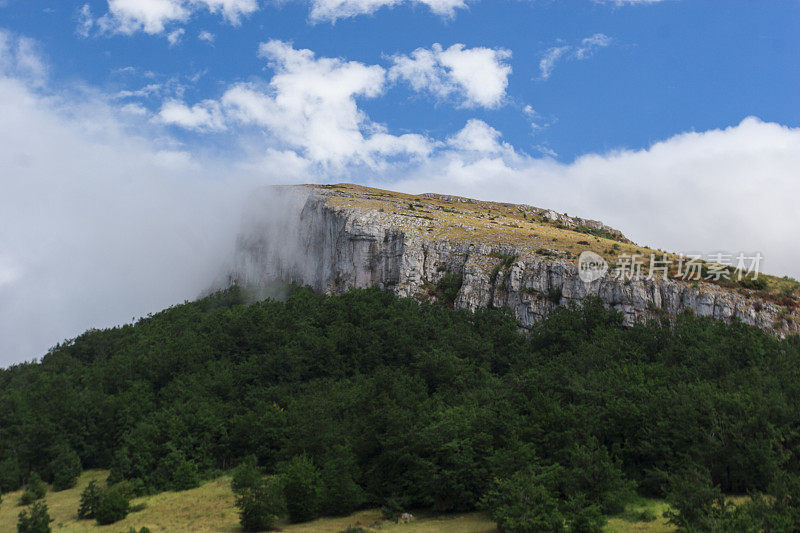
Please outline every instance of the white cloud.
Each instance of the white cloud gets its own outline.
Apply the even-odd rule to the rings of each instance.
[[[63,101],[59,96],[41,97],[16,78],[0,77],[0,169],[0,248],[3,252],[0,277],[0,366],[42,354],[49,346],[91,327],[107,327],[196,296],[217,276],[238,226],[239,199],[256,181],[225,181],[226,171],[243,176],[238,170],[202,163],[192,155],[170,148],[143,124],[134,135],[126,133],[120,116],[103,101],[85,94]]]
[[[635,241],[673,251],[713,253],[719,251],[764,253],[766,272],[800,277],[800,250],[789,245],[800,232],[800,218],[795,216],[800,189],[796,168],[800,168],[800,128],[789,128],[750,117],[729,128],[679,134],[641,150],[624,150],[601,154],[588,154],[571,163],[559,163],[550,159],[539,159],[519,153],[486,154],[471,159],[458,152],[441,151],[413,172],[404,171],[395,186],[407,191],[438,191],[501,201],[522,202],[603,221],[621,229]]]
[[[227,21],[233,24],[239,24],[242,17],[251,14],[258,10],[257,0],[192,0],[191,4],[195,6],[200,6],[204,7],[214,14],[221,13]]]
[[[448,145],[458,150],[469,152],[482,153],[499,153],[509,146],[504,146],[500,143],[501,133],[482,121],[477,119],[472,119],[467,122],[466,126],[455,135],[448,140]]]
[[[157,34],[165,31],[165,26],[173,22],[184,21],[189,18],[190,12],[185,3],[179,0],[108,0],[108,13],[99,19],[96,23],[105,31],[115,31],[120,33],[131,34],[140,31],[151,34]]]
[[[198,35],[198,39],[207,42],[211,44],[215,41],[215,35],[209,31],[203,30]]]
[[[631,5],[640,5],[653,4],[662,2],[667,0],[593,0],[594,2],[604,4],[613,4],[618,6]]]
[[[256,0],[108,0],[108,12],[97,20],[92,20],[90,11],[85,6],[79,24],[79,31],[85,31],[88,35],[88,29],[96,24],[102,31],[131,34],[141,31],[150,34],[163,34],[170,24],[186,22],[192,14],[200,10],[206,10],[213,14],[220,13],[230,24],[238,25],[243,17],[251,14],[259,8]]]
[[[557,61],[563,57],[570,49],[570,46],[562,46],[558,47],[553,47],[546,50],[541,59],[539,64],[540,72],[541,79],[548,79],[551,75]]]
[[[479,47],[466,49],[463,44],[454,44],[445,50],[437,43],[430,49],[419,48],[409,55],[397,55],[392,58],[394,63],[389,72],[389,78],[394,81],[405,80],[417,91],[426,91],[441,99],[456,98],[464,107],[498,107],[503,101],[512,69],[506,62],[511,56],[511,52],[503,49],[495,49]]]
[[[364,164],[374,168],[381,165],[383,157],[401,154],[412,155],[425,155],[432,149],[425,138],[417,134],[390,135],[382,125],[373,122],[358,108],[357,98],[375,98],[384,92],[386,73],[382,67],[334,58],[317,57],[309,50],[299,50],[282,41],[271,41],[260,45],[260,55],[268,60],[275,73],[266,86],[253,83],[236,84],[225,91],[220,101],[226,121],[267,129],[274,141],[283,147],[298,150],[309,160],[328,167],[341,169],[348,164]],[[189,114],[188,106],[171,102],[169,110],[173,113],[171,123],[178,124],[183,122],[189,127],[208,127],[213,117],[205,114],[209,103]]]
[[[163,85],[159,83],[153,83],[136,90],[121,90],[114,96],[121,99],[126,98],[140,98],[158,94],[162,92],[164,89]]]
[[[165,124],[176,125],[187,129],[203,131],[221,131],[226,129],[219,103],[212,100],[207,100],[189,107],[179,101],[169,100],[163,104],[158,116],[159,120]]]
[[[308,0],[311,5],[310,18],[312,22],[318,22],[327,21],[334,22],[339,19],[374,13],[380,9],[386,7],[391,8],[403,4],[419,4],[424,5],[437,15],[452,18],[457,10],[467,8],[468,0],[334,0]]]
[[[0,28],[0,75],[13,76],[23,79],[28,83],[35,86],[40,86],[45,82],[47,75],[47,69],[38,52],[38,46],[36,42],[24,36],[19,36]]]
[[[603,48],[609,46],[613,40],[608,36],[601,33],[597,33],[589,37],[582,39],[580,45],[563,45],[550,48],[544,52],[539,64],[540,72],[540,77],[544,80],[549,79],[558,61],[568,58],[579,60],[584,60],[590,58],[598,48]]]
[[[20,269],[11,258],[0,255],[0,288],[4,285],[15,282],[20,276]]]
[[[167,34],[167,39],[170,46],[174,46],[179,43],[186,31],[182,28],[179,28]]]
[[[613,40],[606,35],[601,33],[597,33],[589,37],[582,39],[581,44],[575,51],[575,58],[580,60],[589,58],[595,52],[597,48],[601,48],[609,46]]]
[[[95,21],[89,4],[84,4],[77,13],[78,25],[76,29],[76,33],[84,38],[89,36],[92,28],[94,27]]]
[[[187,150],[166,133],[138,104],[126,103],[119,108],[116,97],[59,83],[57,90],[46,80],[34,85],[26,74],[30,61],[18,61],[18,40],[0,32],[0,191],[0,329],[0,367],[44,354],[48,347],[89,328],[115,325],[199,295],[216,280],[232,250],[240,221],[242,201],[256,188],[267,183],[313,181],[297,155],[258,148],[255,154],[242,147],[213,156]]]

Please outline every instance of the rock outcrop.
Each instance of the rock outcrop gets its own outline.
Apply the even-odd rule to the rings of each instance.
[[[795,311],[759,297],[752,291],[736,290],[709,283],[692,283],[674,279],[647,279],[643,276],[622,279],[607,275],[589,283],[581,281],[575,259],[577,250],[589,244],[601,250],[633,245],[618,231],[599,222],[570,218],[533,207],[490,203],[440,195],[406,195],[353,186],[320,187],[308,186],[271,189],[254,200],[238,244],[233,281],[249,284],[262,284],[277,281],[292,281],[332,293],[340,293],[352,287],[379,287],[407,298],[434,299],[443,297],[437,286],[446,275],[457,276],[461,286],[448,303],[460,308],[510,307],[523,328],[529,328],[557,306],[578,303],[587,296],[599,296],[608,307],[621,311],[627,323],[687,312],[729,321],[736,319],[782,335],[799,331]]]

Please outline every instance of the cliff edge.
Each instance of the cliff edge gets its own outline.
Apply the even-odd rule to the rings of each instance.
[[[377,286],[400,296],[435,301],[459,308],[510,307],[522,327],[529,328],[557,306],[578,303],[587,296],[599,296],[607,306],[621,312],[628,323],[688,312],[727,321],[736,319],[783,336],[800,331],[796,280],[751,274],[742,277],[740,271],[703,262],[699,270],[703,277],[692,282],[681,278],[681,257],[631,243],[621,232],[596,221],[574,217],[531,206],[488,202],[438,194],[410,195],[347,184],[328,186],[271,187],[254,196],[238,240],[235,264],[230,281],[258,286],[274,282],[294,282],[337,294],[353,287]],[[628,257],[650,258],[651,254],[668,261],[662,276],[648,276],[633,269],[626,276],[619,273]],[[578,257],[589,250],[609,262],[609,271],[588,282],[579,272]],[[722,270],[728,275],[717,279],[714,273]]]

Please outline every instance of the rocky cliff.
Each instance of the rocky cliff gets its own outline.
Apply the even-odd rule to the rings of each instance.
[[[644,274],[625,279],[607,274],[591,282],[583,282],[575,262],[582,250],[593,250],[611,261],[628,253],[662,253],[632,244],[622,233],[601,223],[530,206],[492,203],[444,195],[407,195],[351,185],[269,188],[253,199],[238,245],[232,281],[249,284],[292,281],[336,294],[353,287],[376,286],[404,297],[435,300],[460,308],[510,307],[522,327],[528,328],[557,306],[580,302],[585,296],[598,295],[608,306],[622,312],[627,323],[686,312],[727,320],[736,319],[783,335],[799,331],[795,297],[776,298],[767,290],[754,291],[731,283],[689,282],[678,279],[648,279]]]

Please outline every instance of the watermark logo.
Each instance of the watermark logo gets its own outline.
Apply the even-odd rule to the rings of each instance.
[[[603,257],[596,253],[591,251],[583,251],[578,260],[578,271],[580,279],[585,283],[590,283],[604,277],[608,271],[609,267],[608,263]]]
[[[721,283],[730,282],[753,282],[758,280],[763,256],[759,253],[748,255],[744,253],[680,254],[673,256],[650,254],[649,258],[642,253],[631,254],[623,253],[612,258],[613,264],[609,264],[601,255],[589,250],[582,252],[578,260],[578,271],[580,279],[586,283],[591,283],[607,275],[612,278],[624,280],[641,279],[653,280],[660,279],[677,279],[687,281],[708,281]]]

